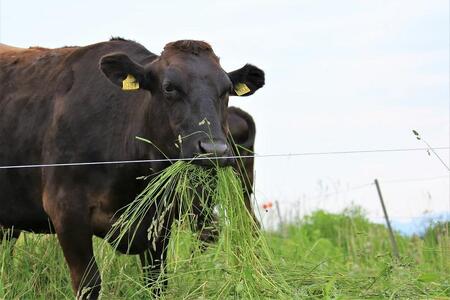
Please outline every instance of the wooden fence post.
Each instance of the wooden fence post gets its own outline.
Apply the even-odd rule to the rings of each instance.
[[[390,222],[387,211],[385,206],[380,187],[379,183],[377,179],[375,179],[374,182],[376,186],[379,197],[382,207],[387,226],[388,228],[393,254],[396,258],[399,258],[399,253],[397,245],[393,231]]]

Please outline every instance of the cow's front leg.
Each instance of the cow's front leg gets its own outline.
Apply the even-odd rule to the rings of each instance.
[[[99,271],[93,254],[92,235],[83,225],[76,227],[78,225],[73,221],[66,220],[67,223],[61,228],[55,228],[57,235],[70,271],[72,286],[77,295],[77,299],[97,299],[101,288],[101,281]]]
[[[85,208],[86,206],[83,197],[75,197],[62,192],[57,193],[67,196],[61,197],[45,198],[45,208],[53,224],[66,261],[69,267],[71,277],[72,285],[78,299],[97,299],[99,295],[101,287],[101,281],[99,271],[93,253],[93,249],[92,238],[93,234],[89,220],[89,212]]]

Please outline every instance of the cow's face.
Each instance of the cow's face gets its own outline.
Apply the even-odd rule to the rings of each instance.
[[[193,157],[197,156],[214,157],[228,157],[231,153],[231,149],[227,142],[227,116],[228,96],[233,95],[250,95],[264,85],[264,72],[256,67],[249,65],[227,74],[221,67],[219,61],[208,44],[197,41],[178,41],[167,45],[159,58],[148,65],[142,66],[131,60],[126,54],[120,53],[111,54],[103,57],[100,62],[100,68],[111,81],[131,93],[134,89],[141,88],[149,90],[152,95],[152,105],[158,108],[151,113],[158,112],[159,127],[158,134],[162,140],[158,142],[158,146],[168,157]],[[222,165],[229,163],[229,159],[221,159],[217,161]],[[198,160],[198,164],[210,164],[209,160]]]

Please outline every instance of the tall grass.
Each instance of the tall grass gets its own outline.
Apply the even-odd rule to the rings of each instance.
[[[161,297],[167,299],[310,299],[320,298],[351,299],[371,298],[414,299],[423,298],[448,299],[450,295],[450,244],[447,224],[441,224],[429,229],[423,237],[407,237],[396,234],[401,256],[399,260],[392,258],[387,231],[384,226],[370,223],[359,208],[350,208],[339,214],[334,214],[318,211],[295,223],[285,226],[285,232],[259,232],[243,202],[243,189],[232,169],[201,169],[186,163],[176,163],[165,172],[149,180],[150,184],[124,211],[109,236],[112,244],[122,238],[131,239],[136,224],[141,221],[146,212],[157,204],[157,217],[176,212],[177,220],[173,223],[165,276],[170,284]],[[70,285],[69,273],[55,236],[24,234],[14,245],[10,242],[3,242],[0,246],[0,299],[73,299],[73,294]],[[102,272],[102,298],[107,299],[140,299],[153,297],[151,291],[145,287],[139,261],[136,256],[121,255],[103,240],[95,238],[94,243],[96,259]],[[220,233],[218,240],[207,247],[199,238],[203,231],[210,228],[198,228],[198,214],[192,208],[197,205],[203,209],[203,214],[210,217],[205,226],[214,226]],[[157,235],[160,229],[160,223],[154,221],[148,231],[149,237]]]
[[[311,298],[321,297],[330,298],[372,298],[427,299],[435,297],[450,297],[450,242],[448,232],[442,229],[447,227],[440,225],[438,235],[428,234],[434,238],[417,236],[407,237],[396,233],[395,236],[399,246],[400,258],[396,259],[392,256],[387,229],[384,225],[370,223],[359,208],[350,208],[337,215],[321,211],[317,211],[294,224],[288,225],[284,234],[274,233],[269,234],[269,239],[274,246],[275,257],[289,262],[300,271],[289,279],[290,284],[297,287],[300,297]],[[437,228],[431,227],[427,232],[435,232]]]
[[[167,271],[164,277],[160,276],[160,281],[168,279],[174,289],[169,289],[165,295],[169,299],[180,296],[180,291],[184,298],[210,297],[220,299],[232,296],[251,299],[270,298],[287,298],[293,295],[293,290],[285,281],[275,262],[264,235],[260,234],[252,216],[246,208],[244,201],[244,191],[240,181],[232,168],[218,168],[204,169],[185,162],[177,162],[165,170],[157,177],[152,179],[148,186],[124,211],[106,239],[113,240],[113,245],[125,238],[133,239],[135,234],[133,230],[143,222],[146,215],[152,209],[156,212],[156,216],[148,229],[148,240],[155,240],[161,233],[164,221],[170,214],[174,214],[176,220],[171,229],[172,238],[169,245]],[[196,233],[192,230],[198,227],[199,213],[194,211],[196,206],[206,220],[215,220],[220,237],[215,245],[210,245],[206,252]],[[212,222],[205,222],[204,226],[213,226]],[[201,233],[205,228],[197,228]]]

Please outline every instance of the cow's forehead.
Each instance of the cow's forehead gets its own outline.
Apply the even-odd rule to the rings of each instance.
[[[212,53],[204,52],[196,54],[180,51],[172,51],[169,53],[162,53],[161,58],[165,63],[167,65],[177,65],[182,67],[184,66],[188,67],[193,66],[193,67],[198,66],[203,66],[220,67],[220,63],[218,58],[214,55]]]
[[[178,41],[169,43],[165,46],[161,56],[165,56],[173,54],[185,53],[197,55],[202,54],[207,54],[213,58],[213,59],[218,61],[219,59],[215,54],[211,46],[207,43],[203,41],[187,40],[180,40]]]
[[[217,60],[213,57],[207,54],[197,54],[183,53],[174,54],[163,58],[164,68],[164,75],[180,77],[186,79],[200,78],[207,77],[213,80],[216,79],[222,81],[226,80],[227,76]]]

